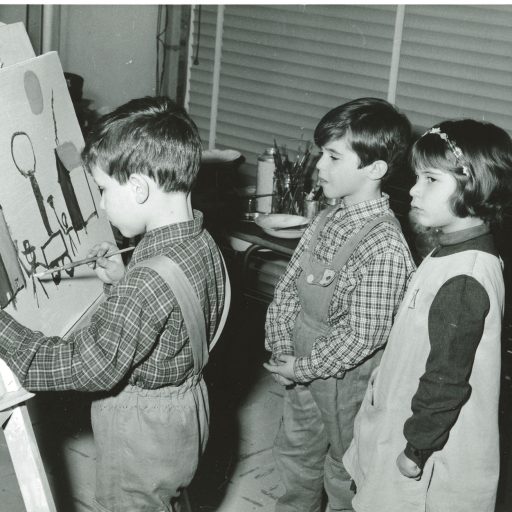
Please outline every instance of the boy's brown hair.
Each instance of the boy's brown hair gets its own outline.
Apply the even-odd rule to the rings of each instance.
[[[406,116],[398,111],[393,105],[386,101],[378,98],[365,97],[350,101],[331,110],[319,121],[314,133],[314,139],[317,146],[322,147],[331,141],[340,139],[345,136],[353,151],[358,155],[360,162],[360,167],[364,167],[378,160],[386,162],[388,166],[388,170],[383,180],[388,178],[404,161],[410,144],[411,136],[411,125]]]
[[[132,100],[100,118],[87,138],[82,155],[83,162],[90,171],[95,165],[122,184],[126,182],[131,174],[142,174],[152,178],[164,192],[189,192],[195,182],[200,164],[202,147],[197,127],[185,110],[167,97],[152,97],[148,97]]]

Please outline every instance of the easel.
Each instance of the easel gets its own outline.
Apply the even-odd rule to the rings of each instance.
[[[0,359],[0,420],[23,499],[27,512],[57,512],[50,489],[25,402],[34,395],[21,387],[18,380],[7,366],[4,361]]]
[[[35,395],[22,388],[18,380],[2,359],[0,359],[0,424],[2,428],[25,506],[27,512],[57,512],[38,447],[32,425],[25,402]],[[0,67],[4,69],[36,57],[35,53],[23,23],[4,24],[0,21]]]

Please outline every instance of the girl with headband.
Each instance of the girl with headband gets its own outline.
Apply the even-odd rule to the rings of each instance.
[[[354,480],[357,490],[353,503],[355,512],[441,511],[458,512],[494,512],[499,473],[498,401],[500,388],[501,340],[501,325],[504,302],[504,285],[501,261],[493,241],[490,227],[499,220],[512,191],[512,141],[507,133],[493,124],[468,120],[443,122],[426,132],[413,146],[410,160],[418,181],[410,191],[412,212],[418,224],[439,230],[439,244],[422,262],[411,281],[397,315],[380,365],[373,373],[362,405],[355,421],[353,440],[342,461]]]

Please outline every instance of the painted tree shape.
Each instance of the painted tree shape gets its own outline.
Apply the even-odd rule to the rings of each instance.
[[[86,228],[86,222],[83,217],[79,202],[74,189],[71,179],[71,172],[73,165],[68,167],[67,163],[72,161],[77,155],[70,154],[70,147],[69,143],[60,144],[58,134],[58,129],[55,112],[54,103],[54,95],[52,89],[51,108],[55,137],[55,151],[54,149],[57,171],[57,179],[61,189],[70,217],[73,228],[76,232],[82,229]]]

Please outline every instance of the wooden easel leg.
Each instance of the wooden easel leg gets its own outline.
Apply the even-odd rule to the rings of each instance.
[[[27,512],[56,512],[56,509],[35,437],[31,422],[28,413],[26,405],[22,404],[14,407],[9,418],[3,427],[5,437]]]

